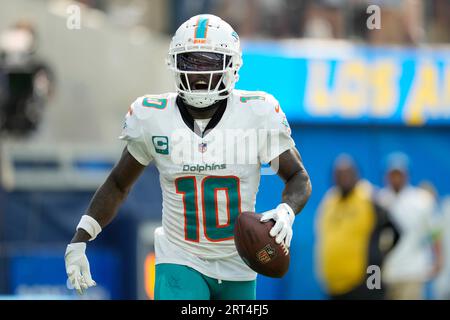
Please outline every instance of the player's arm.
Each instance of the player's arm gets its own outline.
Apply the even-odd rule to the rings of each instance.
[[[297,149],[293,147],[280,155],[271,161],[271,165],[276,171],[279,177],[284,181],[285,185],[282,195],[282,203],[272,210],[263,213],[261,221],[267,221],[271,219],[276,221],[275,225],[270,231],[270,235],[275,238],[277,243],[283,242],[289,248],[293,233],[292,227],[295,217],[305,206],[310,196],[312,189],[309,176],[304,166],[300,155]]]
[[[87,241],[95,239],[99,232],[114,219],[121,204],[125,199],[132,186],[139,176],[144,171],[145,166],[139,163],[125,148],[120,159],[107,178],[94,195],[89,205],[86,213],[81,219],[76,232],[66,250],[65,257],[66,271],[70,281],[74,288],[80,293],[92,286],[96,285],[91,276],[88,261],[85,252]]]
[[[277,175],[284,181],[285,185],[282,195],[282,202],[287,204],[291,207],[295,214],[298,214],[305,206],[311,194],[312,188],[309,176],[304,166],[300,155],[297,149],[295,147],[282,153],[275,161],[278,161],[278,168]]]
[[[132,186],[146,167],[141,164],[128,152],[127,148],[125,148],[119,161],[112,170],[104,183],[99,188],[94,195],[88,207],[86,214],[97,221],[101,228],[103,228],[113,220],[117,213],[119,207],[126,198]],[[85,242],[91,239],[91,235],[83,229],[79,227],[70,243],[79,242]]]

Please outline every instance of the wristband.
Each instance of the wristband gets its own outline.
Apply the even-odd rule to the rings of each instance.
[[[80,229],[80,228],[86,231],[91,237],[89,240],[90,241],[94,240],[97,236],[102,230],[101,226],[100,225],[95,219],[88,215],[83,215],[78,225],[77,224],[76,230]]]

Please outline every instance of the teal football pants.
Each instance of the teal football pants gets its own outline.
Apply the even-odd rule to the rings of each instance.
[[[219,283],[217,279],[210,278],[191,268],[183,265],[163,263],[156,265],[155,294],[155,300],[248,300],[255,300],[256,296],[256,280],[250,281],[227,281],[223,280]]]

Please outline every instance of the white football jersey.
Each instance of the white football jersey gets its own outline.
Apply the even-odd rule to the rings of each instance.
[[[255,202],[261,175],[261,164],[268,163],[285,151],[295,146],[287,120],[276,99],[271,95],[264,92],[233,90],[232,94],[224,101],[203,132],[189,114],[183,104],[177,104],[177,93],[144,96],[139,98],[131,105],[126,117],[122,134],[120,138],[126,140],[129,153],[141,164],[146,165],[153,161],[159,171],[163,200],[162,229],[156,235],[155,243],[157,263],[182,263],[188,265],[209,276],[225,280],[248,280],[256,277],[255,273],[247,267],[237,254],[233,236],[234,222],[239,213],[245,211],[255,211]],[[223,261],[236,267],[215,267],[215,273],[208,266],[212,260]],[[165,246],[160,242],[167,241]],[[174,252],[179,249],[179,255]],[[158,239],[158,235],[165,239]]]

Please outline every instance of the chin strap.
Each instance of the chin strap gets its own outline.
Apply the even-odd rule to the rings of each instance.
[[[219,103],[223,100],[228,98],[232,90],[228,90],[230,91],[223,92],[216,96],[214,100],[206,96],[207,97],[196,97],[195,95],[189,96],[188,97],[189,93],[181,93],[180,91],[179,95],[187,106],[198,109],[202,109],[209,110],[213,108],[215,104]],[[219,86],[219,90],[225,89],[224,88],[224,84],[223,83]]]
[[[209,98],[203,97],[204,98],[190,97],[186,97],[186,94],[183,94],[182,97],[183,101],[187,106],[198,109],[203,109],[212,108],[214,104],[218,102],[220,100],[215,99],[213,100]]]
[[[212,103],[210,105],[206,106],[199,107],[193,106],[188,102],[184,99],[182,98],[184,103],[189,110],[189,108],[194,109],[201,109],[203,111],[209,111],[217,107],[217,105],[222,101],[220,100],[216,100]]]

